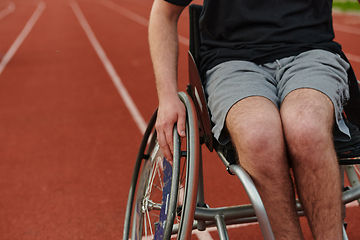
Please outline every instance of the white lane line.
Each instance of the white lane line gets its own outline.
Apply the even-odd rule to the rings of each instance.
[[[335,31],[339,31],[353,34],[360,35],[360,28],[344,25],[343,24],[333,23],[333,26]]]
[[[192,234],[196,236],[198,239],[199,240],[211,240],[213,239],[210,233],[208,228],[204,231],[200,231],[196,230],[192,231]],[[214,231],[217,230],[216,226],[214,230]]]
[[[360,62],[360,56],[354,55],[355,54],[345,53],[346,57],[351,61],[358,62]]]
[[[13,12],[16,8],[15,4],[12,2],[11,1],[8,7],[1,11],[0,12],[0,19],[4,18],[4,17]]]
[[[257,225],[260,223],[256,222],[252,222],[248,223],[244,223],[238,224],[228,225],[227,224],[226,229],[233,229],[245,227],[253,225]],[[215,226],[216,227],[210,227],[206,229],[210,232],[217,231],[217,227]]]
[[[139,15],[134,12],[127,9],[111,1],[106,0],[101,2],[102,4],[110,9],[115,11],[128,18],[146,27],[148,27],[149,23],[149,20]],[[183,36],[179,35],[178,34],[179,43],[180,43],[186,46],[189,46],[189,39]]]
[[[0,75],[8,63],[14,55],[24,40],[30,32],[37,21],[47,5],[43,2],[40,2],[37,8],[29,20],[26,24],[24,28],[9,49],[2,59],[0,63]]]
[[[105,6],[117,12],[134,21],[146,27],[148,26],[149,22],[149,20],[119,5],[111,1],[102,1],[101,3]]]
[[[346,203],[346,208],[357,207],[359,207],[359,202],[357,201],[353,201],[351,202],[347,204]]]
[[[91,28],[81,10],[77,2],[73,1],[70,4],[76,16],[92,45],[95,51],[102,62],[106,70],[123,100],[129,111],[136,123],[141,133],[144,133],[147,125],[136,106],[128,92],[122,82],[115,69],[97,39]]]

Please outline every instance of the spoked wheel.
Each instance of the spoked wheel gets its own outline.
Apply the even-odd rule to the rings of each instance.
[[[159,146],[156,142],[153,150],[152,148],[150,157],[144,163],[140,177],[137,193],[135,197],[134,215],[133,219],[132,234],[132,239],[162,239],[164,234],[164,229],[167,221],[170,216],[168,218],[168,210],[170,202],[171,183],[173,172],[173,163],[169,162],[164,158],[159,150]]]
[[[127,206],[124,229],[123,240],[128,240],[131,231],[131,240],[146,239],[170,239],[172,234],[174,238],[181,239],[187,238],[191,233],[193,217],[195,209],[197,187],[198,155],[199,147],[198,142],[193,140],[197,136],[197,123],[195,118],[195,123],[191,122],[193,113],[188,113],[187,126],[187,136],[181,143],[175,127],[174,130],[174,149],[172,162],[166,160],[163,156],[158,145],[154,127],[156,116],[156,112],[150,122],[143,139],[139,152],[134,171]]]

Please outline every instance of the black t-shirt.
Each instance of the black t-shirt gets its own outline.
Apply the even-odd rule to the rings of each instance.
[[[261,64],[273,61],[280,58],[296,55],[302,52],[313,49],[322,49],[338,53],[342,52],[339,44],[333,42],[334,34],[332,23],[332,0],[204,0],[204,8],[200,20],[201,38],[202,44],[200,52],[202,60],[201,67],[203,71],[211,68],[222,62],[230,60],[246,60]],[[188,5],[192,0],[165,0],[171,3],[182,6]]]

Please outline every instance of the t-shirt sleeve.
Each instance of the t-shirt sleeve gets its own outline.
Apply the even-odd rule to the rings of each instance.
[[[181,6],[185,6],[189,5],[192,0],[165,0],[165,1],[175,5]]]

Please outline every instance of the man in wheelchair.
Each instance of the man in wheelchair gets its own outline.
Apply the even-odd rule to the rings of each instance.
[[[223,145],[231,140],[237,151],[241,165],[252,177],[264,202],[276,239],[304,239],[297,214],[295,200],[295,187],[309,223],[314,239],[342,239],[341,193],[339,168],[334,147],[333,140],[346,140],[350,138],[349,130],[342,116],[343,107],[349,97],[347,72],[349,65],[342,57],[341,46],[334,41],[334,32],[332,26],[332,0],[268,0],[235,1],[225,0],[205,0],[200,20],[201,38],[201,73],[210,111],[214,125],[212,130],[215,138]],[[149,40],[158,93],[159,105],[156,127],[158,141],[165,158],[172,159],[172,129],[175,122],[180,136],[185,137],[185,107],[178,97],[177,78],[177,61],[178,55],[177,22],[181,12],[192,0],[155,0],[150,17]]]

